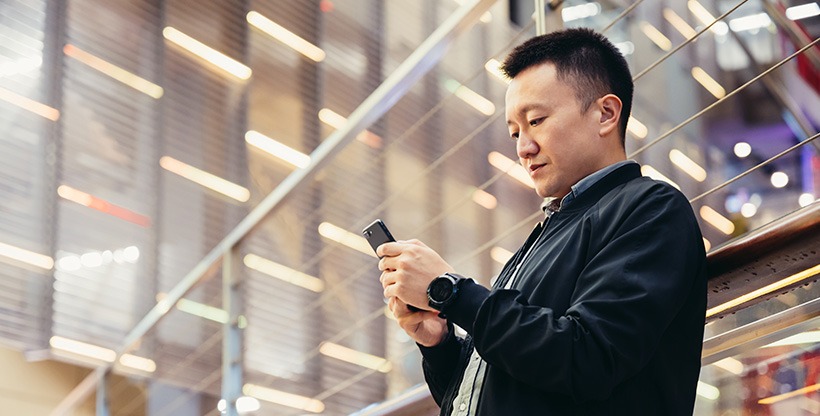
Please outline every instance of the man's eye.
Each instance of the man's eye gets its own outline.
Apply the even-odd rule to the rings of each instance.
[[[512,133],[510,136],[512,140],[517,140],[519,136],[519,134],[517,131],[516,133]]]
[[[541,118],[537,118],[530,121],[529,122],[530,126],[536,126],[541,123],[544,119],[542,116]]]

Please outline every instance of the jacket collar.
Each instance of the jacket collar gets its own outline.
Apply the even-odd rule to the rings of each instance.
[[[632,161],[625,161],[628,163],[621,163],[600,177],[592,183],[587,183],[588,186],[580,192],[572,193],[572,198],[564,198],[561,205],[561,211],[572,211],[585,208],[596,202],[607,193],[618,186],[637,178],[641,177],[640,165]],[[579,184],[585,181],[583,179]]]

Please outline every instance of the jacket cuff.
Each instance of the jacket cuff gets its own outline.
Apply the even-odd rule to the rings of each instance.
[[[448,320],[454,323],[463,329],[469,334],[473,334],[474,322],[481,306],[490,294],[490,290],[478,284],[470,278],[461,283],[457,297],[451,304],[446,306],[441,312],[447,316]]]
[[[452,364],[453,357],[459,357],[461,346],[456,337],[454,328],[452,323],[448,321],[447,326],[448,333],[440,343],[434,346],[427,347],[417,343],[417,345],[420,350],[424,360],[434,367],[446,366]]]

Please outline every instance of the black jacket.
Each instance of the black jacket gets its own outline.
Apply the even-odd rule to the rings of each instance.
[[[504,267],[492,292],[470,280],[463,285],[456,301],[443,311],[450,321],[468,331],[466,340],[451,334],[436,347],[422,349],[425,378],[444,415],[448,415],[473,345],[488,364],[477,415],[692,415],[700,363],[706,300],[705,252],[700,231],[688,200],[670,185],[641,176],[638,164],[628,164],[611,172],[552,215]],[[531,243],[535,244],[511,290],[500,290]]]

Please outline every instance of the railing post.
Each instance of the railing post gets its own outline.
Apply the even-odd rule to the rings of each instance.
[[[96,416],[111,416],[109,405],[108,390],[108,383],[110,375],[110,372],[106,372],[101,378],[97,384],[96,399],[96,408],[95,412]]]
[[[239,318],[241,307],[241,301],[239,287],[239,276],[241,269],[239,248],[237,243],[224,256],[223,262],[222,285],[223,307],[227,314],[227,319],[223,327],[222,360],[222,397],[225,401],[226,407],[225,415],[230,416],[238,416],[236,404],[242,392],[242,337],[239,325]]]

